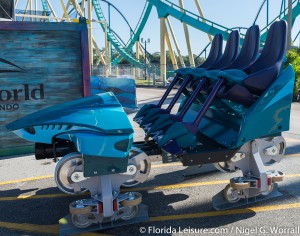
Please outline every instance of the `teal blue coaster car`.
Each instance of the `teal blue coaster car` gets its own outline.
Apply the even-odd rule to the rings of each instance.
[[[109,92],[60,104],[34,113],[20,119],[7,125],[7,128],[23,138],[36,143],[36,153],[38,157],[42,153],[46,153],[43,149],[51,148],[57,146],[60,150],[66,148],[65,153],[76,151],[82,155],[86,165],[84,174],[86,177],[98,175],[126,172],[129,154],[132,144],[134,131],[130,122],[126,114],[114,94]]]
[[[206,146],[199,145],[202,141],[211,140],[211,144],[216,143],[215,150],[237,150],[246,143],[254,139],[279,135],[284,131],[289,130],[290,115],[294,84],[295,74],[291,64],[283,70],[275,81],[250,107],[225,99],[216,99],[208,109],[197,127],[197,134],[193,133],[193,123],[203,106],[199,101],[193,104],[187,113],[182,122],[164,123],[169,126],[164,133],[160,133],[154,138],[158,141],[158,145],[169,152],[175,155],[181,155],[189,160],[189,156],[192,155],[194,160],[199,164],[203,164],[208,162],[207,158],[201,158],[201,151],[207,154]],[[217,155],[209,161],[209,162],[228,161],[231,157],[227,155],[223,156]],[[196,159],[194,155],[200,156]]]
[[[131,187],[147,180],[151,166],[149,157],[142,151],[136,147],[132,147],[134,130],[126,114],[113,93],[109,92],[60,104],[31,114],[7,125],[7,128],[23,138],[35,143],[35,153],[36,159],[54,158],[55,162],[59,159],[55,169],[54,178],[58,188],[66,194],[77,194],[89,191],[92,198],[72,202],[69,207],[70,215],[63,218],[60,227],[60,234],[68,234],[78,232],[78,228],[85,228],[90,227],[88,231],[109,228],[148,220],[147,206],[142,204],[142,194],[135,192],[120,192],[120,186]]]
[[[166,114],[171,112],[155,111],[159,114],[155,120],[143,127],[147,134],[148,138],[153,138],[160,148],[178,158],[186,165],[195,164],[202,164],[229,161],[234,153],[238,151],[242,146],[251,140],[279,135],[289,129],[290,112],[295,75],[292,66],[283,69],[283,62],[286,44],[286,22],[282,20],[274,23],[270,28],[264,47],[258,57],[257,53],[259,42],[258,28],[253,26],[248,29],[242,49],[237,59],[224,70],[209,70],[200,72],[196,69],[192,69],[187,73],[194,77],[198,77],[198,81],[176,115]],[[230,51],[232,45],[236,44],[230,41],[226,45],[230,55],[235,54],[235,50]],[[143,119],[141,124],[150,119],[146,115]],[[185,88],[180,87],[179,94]],[[149,112],[153,118],[155,116]]]

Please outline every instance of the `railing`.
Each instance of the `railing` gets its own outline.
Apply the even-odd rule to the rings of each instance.
[[[282,14],[284,18],[285,15],[287,15],[288,8],[285,8],[280,14],[267,25],[262,29],[261,28],[261,32],[265,31],[266,29],[267,31],[271,24],[272,24],[278,19],[279,16],[280,18]],[[295,0],[291,3],[296,5],[293,6],[293,8],[298,4],[299,4],[300,4],[300,0]],[[295,16],[294,16],[292,17],[297,17]],[[294,3],[298,3],[297,4],[296,4]]]
[[[209,42],[205,47],[198,55],[194,60],[196,61],[197,59],[203,55],[204,52],[204,58],[208,57],[207,56],[206,53],[207,55],[207,51],[209,47],[210,45],[211,47],[211,42]],[[247,28],[246,27],[242,27],[238,26],[239,27],[234,27],[229,30],[238,30],[240,32],[242,30],[247,30]],[[245,34],[241,33],[239,34],[243,37],[245,37]]]

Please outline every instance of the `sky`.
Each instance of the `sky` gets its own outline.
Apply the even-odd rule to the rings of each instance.
[[[264,0],[199,0],[205,18],[229,28],[239,26],[244,27],[248,27],[252,25],[261,4]],[[127,19],[133,29],[135,28],[145,6],[146,0],[107,0],[117,7]],[[159,20],[156,9],[154,7],[148,21],[140,37],[147,39],[150,38],[150,43],[146,46],[151,53],[160,51],[160,27]],[[124,42],[127,42],[130,36],[129,28],[118,12],[111,8],[111,28],[122,38]],[[189,26],[190,39],[193,53],[198,54],[209,42],[207,35],[204,33]],[[187,55],[187,50],[183,27],[181,22],[171,17],[170,20],[179,44],[180,49],[183,55]],[[272,21],[279,13],[281,4],[281,0],[269,0],[269,21]],[[93,34],[97,41],[100,47],[104,47],[104,35],[99,25],[93,23]],[[266,26],[266,6],[264,6],[256,23],[262,28]],[[184,5],[186,9],[196,14],[198,14],[194,0],[184,0]],[[62,16],[62,9],[59,0],[49,0],[58,16]],[[300,15],[294,25],[292,38],[294,38],[300,29]],[[100,1],[101,7],[108,20],[108,9],[106,3]],[[25,8],[26,0],[19,0],[18,8]],[[299,46],[300,37],[294,44]],[[178,0],[171,0],[173,3],[178,5]],[[38,8],[42,8],[39,0],[38,0]],[[93,18],[97,19],[94,14]]]

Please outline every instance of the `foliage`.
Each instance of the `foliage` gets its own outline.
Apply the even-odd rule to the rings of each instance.
[[[154,52],[150,57],[152,65],[153,64],[160,64],[160,52]],[[198,65],[202,64],[203,63],[205,59],[201,57],[198,57],[196,60],[197,55],[194,54],[195,64]],[[172,62],[171,57],[169,51],[167,51],[166,54],[166,61],[167,65],[172,65]],[[190,65],[189,61],[189,57],[188,55],[186,56],[182,56],[183,58],[183,60],[186,66],[188,66]],[[177,64],[180,65],[180,59],[178,55],[176,53],[175,55],[177,62]]]
[[[147,57],[151,64],[160,64],[160,52],[155,52],[151,54],[148,54],[147,52]],[[203,63],[205,59],[202,57],[198,57],[197,59],[197,55],[194,54],[195,64],[197,66]],[[167,65],[172,65],[172,62],[171,57],[169,51],[167,51],[166,54],[166,60]],[[93,58],[93,62],[95,65],[98,61],[99,63],[99,57],[94,48],[93,53],[94,57]],[[114,59],[118,57],[119,55],[117,51],[113,48],[112,51],[112,59]],[[189,60],[189,56],[183,56],[183,59],[186,66],[188,66],[190,65]],[[129,64],[129,63],[126,59],[122,58],[119,63],[120,64]],[[178,55],[176,55],[176,59],[179,66],[180,64],[180,60]],[[106,49],[102,48],[100,50],[103,55],[105,54],[105,50]],[[136,52],[132,52],[134,56],[135,53]],[[144,60],[142,59],[141,59],[142,61]]]
[[[296,75],[295,81],[294,92],[295,97],[297,93],[300,89],[300,47],[297,48],[293,49],[287,52],[286,56],[287,58],[287,62],[286,60],[285,66],[289,65],[290,63],[293,67]]]

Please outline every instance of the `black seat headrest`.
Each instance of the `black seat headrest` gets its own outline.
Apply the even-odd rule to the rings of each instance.
[[[224,53],[220,61],[215,64],[214,64],[212,69],[218,70],[222,70],[229,66],[233,61],[237,58],[239,49],[239,39],[240,41],[239,33],[236,29],[229,34],[226,46],[224,52]]]
[[[260,31],[258,25],[254,25],[247,29],[247,30],[239,56],[237,58],[227,69],[238,69],[242,70],[247,68],[253,64],[257,58],[259,49],[260,37]]]
[[[284,56],[286,47],[287,29],[287,24],[283,19],[272,24],[268,33],[266,41],[263,49],[260,56],[253,65],[245,70],[246,73],[250,74],[243,82],[245,86],[249,88],[255,94],[259,95],[265,91],[268,87],[277,77],[280,71]]]
[[[271,66],[277,63],[278,62],[282,62],[285,50],[286,45],[287,25],[287,24],[283,19],[272,24],[268,32],[268,34],[262,51],[261,54],[255,63],[244,71],[248,74],[251,74]],[[280,69],[281,64],[278,69],[278,73]]]
[[[223,38],[222,34],[216,34],[213,39],[212,43],[211,44],[211,48],[208,56],[204,63],[199,66],[199,68],[203,68],[207,70],[209,70],[213,64],[219,61],[222,56],[223,42]]]

